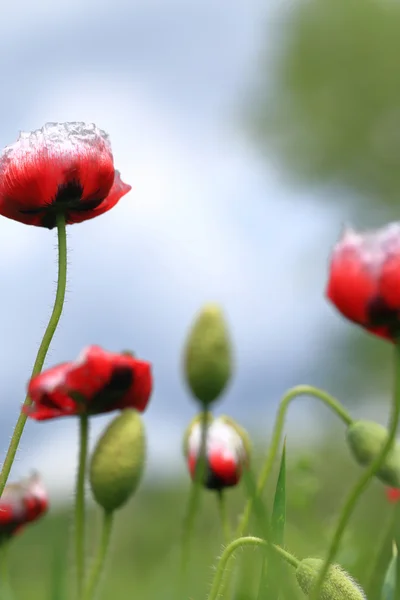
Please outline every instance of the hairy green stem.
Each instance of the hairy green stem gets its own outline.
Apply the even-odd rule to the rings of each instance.
[[[355,507],[360,497],[384,462],[394,444],[400,415],[400,346],[396,342],[394,350],[394,386],[391,415],[389,425],[388,437],[379,454],[376,458],[365,471],[351,491],[345,503],[339,518],[328,552],[321,569],[314,589],[309,600],[318,600],[322,585],[328,571],[330,565],[334,559],[338,550],[345,529]]]
[[[62,311],[64,303],[66,286],[67,266],[67,250],[65,218],[63,214],[58,214],[57,219],[58,247],[58,278],[56,296],[52,313],[39,348],[32,372],[31,377],[35,376],[41,371],[51,342],[57,327]],[[2,468],[0,475],[0,497],[1,497],[8,479],[25,426],[27,415],[23,412],[21,412],[17,421]],[[31,400],[27,394],[23,406],[25,407],[31,405]]]
[[[332,396],[324,391],[309,385],[299,385],[289,390],[282,398],[277,415],[274,427],[271,444],[259,477],[257,488],[259,496],[263,492],[273,467],[280,443],[286,415],[290,403],[296,398],[300,396],[311,396],[317,398],[332,410],[347,425],[351,424],[353,420],[341,404]],[[237,536],[243,535],[248,525],[254,501],[250,498],[246,505],[245,510],[239,523],[237,531]]]
[[[104,569],[105,561],[110,543],[113,521],[113,512],[104,511],[101,537],[96,557],[89,575],[88,580],[83,596],[83,600],[92,600],[95,596],[96,591],[102,574]]]
[[[225,549],[219,561],[209,595],[207,600],[217,600],[220,588],[223,578],[225,570],[230,559],[237,549],[249,546],[267,547],[268,543],[264,540],[258,537],[250,536],[245,537],[241,537],[231,542]],[[296,568],[298,567],[299,561],[289,553],[280,547],[275,545],[271,545],[275,552],[289,564]]]
[[[191,487],[188,503],[183,525],[181,556],[181,562],[179,588],[179,599],[184,595],[184,590],[186,583],[186,578],[187,570],[190,558],[190,545],[194,529],[196,515],[199,508],[203,481],[206,470],[206,454],[207,432],[209,414],[205,407],[201,414],[201,439],[199,456],[196,465],[194,481]]]
[[[82,592],[85,574],[85,481],[88,445],[88,440],[89,420],[88,416],[84,414],[79,417],[79,451],[78,466],[76,486],[75,509],[75,540],[76,568],[77,586],[78,600],[80,600]]]

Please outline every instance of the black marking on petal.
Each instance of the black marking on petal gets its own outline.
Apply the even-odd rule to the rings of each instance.
[[[54,199],[51,203],[58,205],[69,205],[72,203],[80,202],[83,194],[83,187],[79,181],[73,180],[63,184],[59,185],[58,190]]]
[[[133,369],[128,366],[116,366],[113,370],[110,380],[90,401],[90,412],[96,413],[114,409],[114,407],[125,393],[128,392],[134,381],[134,376]]]
[[[388,306],[382,297],[377,296],[368,304],[367,313],[368,321],[367,325],[370,327],[383,327],[387,328],[391,336],[398,337],[400,333],[400,311],[392,308]]]
[[[226,487],[227,487],[226,483],[222,479],[214,473],[209,464],[207,463],[205,476],[204,479],[204,485],[207,489],[215,491],[220,491]]]

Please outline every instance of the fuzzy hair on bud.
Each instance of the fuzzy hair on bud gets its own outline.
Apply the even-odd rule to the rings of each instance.
[[[366,600],[365,594],[356,582],[338,565],[332,565],[329,569],[321,589],[320,595],[318,600]],[[296,579],[305,596],[310,597],[318,576],[323,564],[323,560],[315,558],[308,558],[301,561],[296,570]]]
[[[99,440],[93,453],[90,466],[90,483],[93,494],[98,504],[110,512],[121,508],[134,493],[139,485],[143,472],[145,463],[146,447],[145,431],[143,422],[138,412],[132,409],[126,409],[109,424]]]
[[[204,406],[208,406],[222,394],[232,375],[232,357],[231,344],[228,330],[221,308],[213,303],[204,306],[194,323],[188,337],[184,354],[184,372],[189,387],[194,397]]]
[[[353,455],[361,466],[368,466],[374,461],[381,451],[388,437],[388,432],[386,428],[375,422],[360,420],[349,426],[347,430],[347,440]],[[384,463],[376,474],[379,479],[385,483],[393,487],[400,487],[400,442],[396,442],[386,458]]]

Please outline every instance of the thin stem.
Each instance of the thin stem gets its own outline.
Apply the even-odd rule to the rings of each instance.
[[[231,542],[225,549],[219,561],[213,582],[212,587],[207,600],[217,600],[224,573],[230,558],[238,548],[242,548],[246,546],[252,546],[267,547],[268,545],[266,541],[260,538],[252,536],[245,537],[241,537]],[[275,545],[271,545],[275,552],[281,556],[284,560],[295,568],[299,566],[299,561],[293,556],[280,547]]]
[[[280,404],[275,423],[273,433],[271,444],[259,477],[257,488],[259,496],[263,492],[273,467],[280,443],[287,410],[292,400],[300,396],[312,396],[318,399],[331,409],[346,425],[350,425],[354,421],[351,417],[340,403],[332,396],[326,392],[315,387],[307,385],[299,385],[289,390],[283,397]],[[242,536],[248,525],[254,501],[250,498],[246,506],[240,522],[238,526],[237,535]]]
[[[223,533],[224,542],[228,545],[231,540],[231,529],[227,507],[226,495],[223,490],[219,490],[217,494],[217,499],[219,511],[221,525]]]
[[[33,368],[31,378],[41,372],[51,342],[57,327],[62,311],[65,297],[67,270],[67,248],[65,218],[63,214],[58,214],[57,219],[58,249],[58,278],[56,296],[52,313],[37,354]],[[3,465],[0,475],[0,498],[8,479],[23,432],[27,418],[25,413],[21,412],[17,421]],[[32,402],[27,394],[23,406],[29,406]]]
[[[205,408],[201,414],[201,439],[199,456],[196,465],[194,481],[191,487],[188,503],[183,525],[183,529],[181,563],[179,587],[179,597],[182,597],[186,583],[186,575],[190,557],[190,544],[194,529],[195,520],[199,507],[202,488],[204,477],[206,470],[206,455],[207,433],[209,414]]]
[[[75,540],[77,588],[79,600],[81,596],[83,587],[85,572],[85,482],[88,442],[88,438],[89,420],[87,415],[81,415],[79,421],[79,454],[76,487],[75,510]]]
[[[83,600],[93,600],[101,575],[104,569],[105,561],[110,542],[113,523],[113,512],[104,511],[101,537],[96,557],[91,570],[83,596]]]
[[[324,579],[326,576],[330,565],[334,559],[338,550],[342,536],[354,509],[361,495],[365,490],[372,479],[377,472],[384,463],[386,458],[391,450],[394,443],[400,416],[400,347],[396,342],[394,351],[395,355],[394,367],[395,375],[394,390],[392,404],[392,410],[389,425],[388,437],[379,454],[376,458],[365,471],[350,493],[345,503],[335,530],[328,553],[324,561],[314,588],[309,600],[317,600],[319,596]]]

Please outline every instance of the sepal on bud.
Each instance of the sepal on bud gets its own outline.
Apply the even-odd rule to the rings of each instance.
[[[227,326],[221,309],[216,304],[209,304],[204,306],[194,323],[188,337],[184,354],[184,367],[186,380],[193,395],[204,406],[208,406],[220,396],[229,382],[232,372],[232,357],[231,344]]]
[[[367,421],[361,420],[355,422],[347,428],[347,440],[351,450],[358,463],[363,466],[368,466],[376,459],[387,439],[388,435],[387,429],[381,425],[372,421]],[[397,440],[376,475],[383,482],[393,487],[400,487],[400,444]]]
[[[90,482],[93,494],[99,505],[109,512],[120,509],[134,493],[139,485],[145,465],[146,443],[144,425],[139,413],[131,409],[126,409],[109,424],[99,440],[93,453],[90,468]]]
[[[363,591],[355,581],[338,565],[332,565],[329,569],[321,589],[319,600],[367,600]],[[306,558],[300,562],[296,570],[296,579],[305,596],[310,597],[318,578],[319,573],[324,562],[320,559],[314,558]]]

